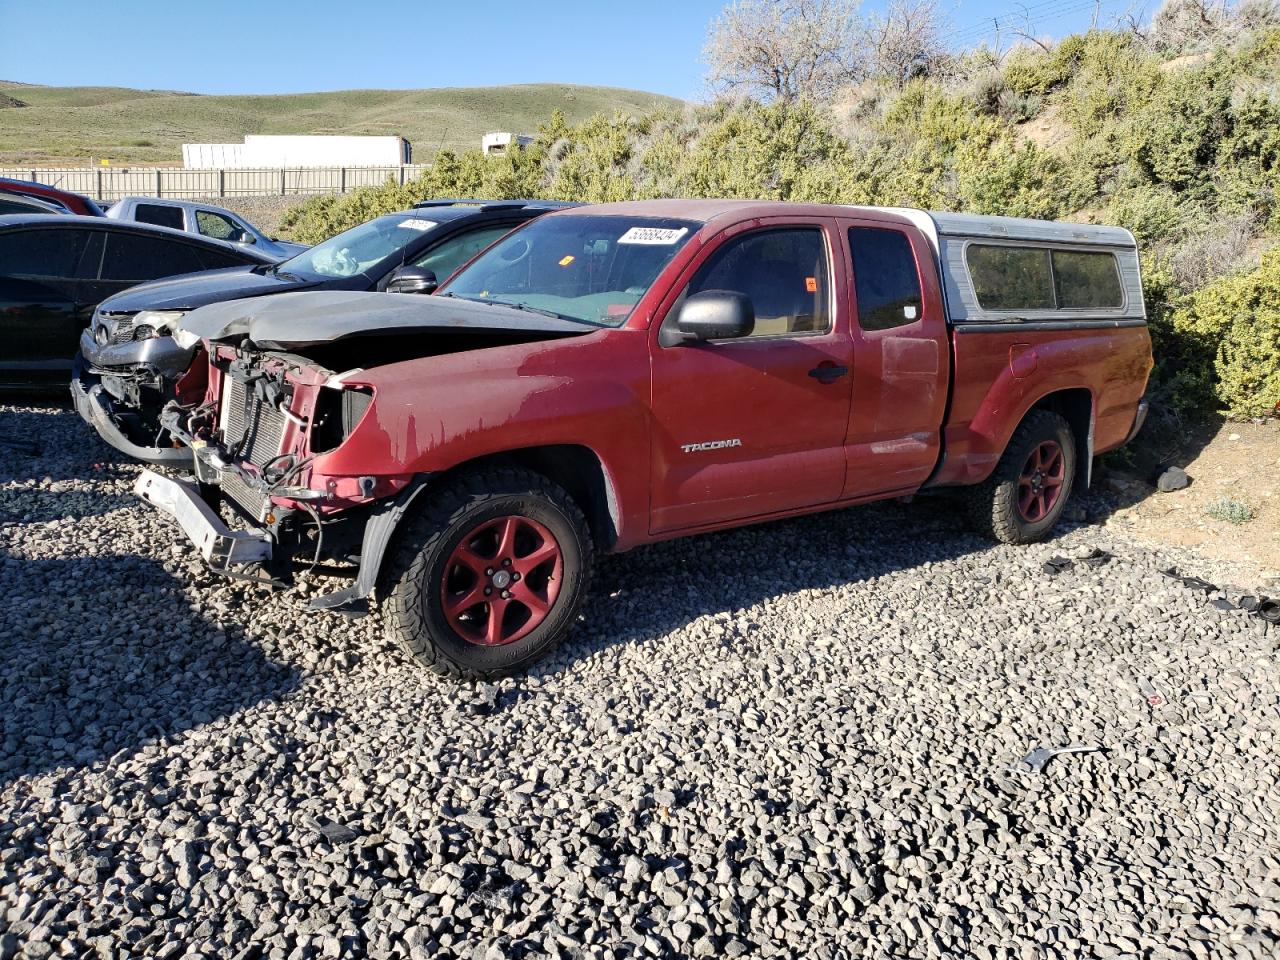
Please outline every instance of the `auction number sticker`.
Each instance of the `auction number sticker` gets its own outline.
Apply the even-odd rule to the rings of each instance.
[[[437,226],[437,222],[426,219],[416,218],[408,218],[399,222],[398,227],[406,229],[410,229],[418,231],[424,231],[429,230]]]
[[[679,241],[688,231],[687,227],[678,228],[632,227],[617,240],[618,244],[655,245],[672,245]]]

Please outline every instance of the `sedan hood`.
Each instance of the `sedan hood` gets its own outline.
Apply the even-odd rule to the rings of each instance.
[[[140,284],[107,299],[101,306],[103,313],[122,312],[130,313],[142,310],[189,310],[226,300],[260,296],[313,287],[314,282],[268,273],[255,273],[250,265],[177,276]]]
[[[267,299],[212,304],[186,315],[181,322],[182,329],[203,339],[216,340],[244,337],[266,349],[293,350],[363,334],[419,331],[525,333],[559,336],[592,332],[593,326],[500,304],[475,302],[454,297],[343,291],[289,293]]]

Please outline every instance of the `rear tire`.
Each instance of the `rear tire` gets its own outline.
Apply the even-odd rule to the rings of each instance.
[[[426,667],[453,679],[489,679],[522,671],[551,652],[570,631],[587,591],[593,561],[591,537],[582,512],[564,490],[535,472],[513,468],[492,468],[468,473],[423,496],[427,503],[406,521],[388,565],[384,616],[388,634]]]
[[[1051,411],[1040,409],[1031,411],[1015,431],[990,479],[968,490],[968,504],[971,521],[978,532],[1004,543],[1019,544],[1035,542],[1046,538],[1060,517],[1070,494],[1076,470],[1076,450],[1074,437],[1066,419]]]

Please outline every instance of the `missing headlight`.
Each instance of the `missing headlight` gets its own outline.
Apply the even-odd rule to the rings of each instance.
[[[368,388],[354,387],[345,387],[337,390],[328,388],[320,390],[310,433],[310,448],[312,453],[322,453],[336,448],[349,436],[367,411],[372,402],[372,395]]]

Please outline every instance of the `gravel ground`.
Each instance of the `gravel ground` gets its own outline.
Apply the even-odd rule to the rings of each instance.
[[[656,546],[604,561],[575,639],[531,675],[485,686],[453,686],[419,670],[381,637],[375,622],[304,613],[299,596],[215,580],[190,561],[167,523],[128,494],[136,469],[108,453],[67,410],[0,408],[0,434],[39,437],[47,448],[37,460],[0,451],[0,695],[0,957],[674,957],[1274,957],[1280,944],[1280,803],[1275,756],[1279,714],[1275,630],[1239,612],[1223,612],[1157,572],[1171,563],[1221,584],[1238,572],[1179,551],[1157,552],[1087,524],[1034,548],[993,547],[965,533],[946,502],[883,505]],[[1106,749],[1052,760],[1041,777],[1008,772],[1031,747],[1074,742]],[[1115,557],[1046,577],[1040,565],[1055,552],[1079,556],[1097,546]]]

